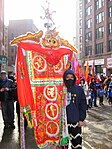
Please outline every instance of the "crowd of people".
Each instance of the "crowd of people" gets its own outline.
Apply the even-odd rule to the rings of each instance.
[[[80,79],[80,81],[79,85],[83,87],[81,88],[83,88],[85,93],[88,106],[88,108],[96,107],[101,106],[105,105],[104,104],[104,98],[106,97],[107,100],[109,105],[112,105],[112,73],[110,76],[106,76],[100,75],[99,74],[94,76],[93,78],[93,76],[89,74],[88,79],[86,80],[83,78]]]

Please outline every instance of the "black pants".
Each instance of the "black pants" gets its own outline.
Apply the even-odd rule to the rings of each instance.
[[[99,97],[100,101],[99,102],[101,105],[103,102],[103,97]]]
[[[1,102],[2,112],[3,119],[4,121],[4,125],[7,125],[5,126],[14,124],[14,101],[12,100],[6,100],[8,101],[3,101]]]
[[[18,118],[18,127],[20,130],[20,106],[18,101],[16,104],[16,110]],[[24,117],[24,126],[26,129],[27,125],[27,121],[25,115]]]
[[[112,97],[109,97],[109,101],[112,105]]]
[[[77,124],[72,125],[74,126],[68,126],[68,131],[70,135],[72,147],[72,149],[75,149],[76,147],[78,148],[77,149],[82,149],[81,144],[82,146],[82,142],[81,131],[81,127],[78,127]],[[77,146],[78,146],[80,147],[78,147]]]
[[[76,149],[74,148],[78,149],[82,149],[82,141],[81,132],[81,128],[80,126],[79,128],[77,123],[73,124],[68,124],[68,132],[70,136],[71,145],[72,149]],[[64,147],[62,147],[62,149],[67,148],[68,149],[68,146]]]

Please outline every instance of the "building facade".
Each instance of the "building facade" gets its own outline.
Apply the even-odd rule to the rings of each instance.
[[[8,57],[8,26],[5,26],[4,24],[4,49],[6,50],[3,51],[5,56]]]
[[[76,37],[74,37],[74,45],[78,50],[78,54],[76,55],[80,65],[82,65],[82,0],[76,0],[76,8],[75,6],[76,14],[76,20],[75,18],[76,22]]]
[[[6,50],[4,44],[5,40],[4,42],[4,0],[0,0],[0,72],[2,70],[6,70],[7,64],[7,55],[4,53],[6,53],[5,50]]]
[[[3,46],[4,42],[3,44],[4,41],[3,38],[4,40],[3,36],[4,38],[4,0],[1,0],[0,3],[0,55],[2,55],[2,50]]]
[[[112,0],[85,0],[83,1],[82,2],[82,56],[83,54],[82,58],[84,61],[83,65],[86,66],[86,62],[88,61],[90,68],[91,71],[93,65],[95,68],[95,73],[105,73],[103,74],[108,75],[112,74]]]
[[[23,35],[29,32],[33,32],[31,33],[37,32],[38,29],[37,28],[33,23],[33,20],[29,19],[25,19],[23,20],[11,20],[9,21],[8,32],[8,44],[9,42],[8,49],[8,62],[9,72],[12,71],[13,67],[15,66],[15,62],[17,50],[17,46],[11,46],[10,43],[13,39],[21,35]]]

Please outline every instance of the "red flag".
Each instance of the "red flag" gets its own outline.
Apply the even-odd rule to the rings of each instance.
[[[77,65],[75,76],[76,74],[76,84],[79,84],[80,80],[79,79],[79,70],[77,69],[79,69]]]
[[[78,63],[76,70],[76,84],[79,84],[80,82],[80,67]]]
[[[76,84],[79,84],[80,82],[80,77],[83,77],[84,76],[81,68],[75,54],[74,55],[72,63],[72,69],[74,72],[76,76]]]
[[[32,92],[29,78],[28,73],[27,66],[25,58],[23,54],[23,52],[21,47],[18,47],[17,61],[16,66],[17,70],[16,68],[17,85],[18,99],[21,107],[26,107],[24,106],[30,105],[32,110],[33,106],[33,96]]]
[[[77,71],[78,61],[75,54],[73,54],[72,67],[72,69],[76,75]]]

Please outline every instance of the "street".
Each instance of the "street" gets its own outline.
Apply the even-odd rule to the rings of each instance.
[[[83,127],[83,132],[84,146],[86,147],[87,144],[87,149],[91,148],[94,149],[112,149],[112,106],[111,106],[108,104],[106,98],[104,104],[104,106],[96,108],[94,108],[90,110],[89,111],[88,116],[87,114],[86,125],[87,126]]]
[[[83,141],[83,149],[112,149],[112,106],[108,104],[107,100],[105,98],[104,106],[100,107],[96,107],[91,109],[87,112],[87,117],[85,121],[85,125],[82,129]],[[3,123],[1,109],[0,112],[0,149],[20,149],[19,140],[19,136],[17,124],[17,120],[15,123],[16,127],[14,130],[10,129],[11,130],[7,129],[4,132],[4,128]],[[38,148],[35,142],[33,129],[28,128],[27,127],[25,137],[26,135],[26,149],[36,149]],[[16,116],[17,118],[17,115]]]

